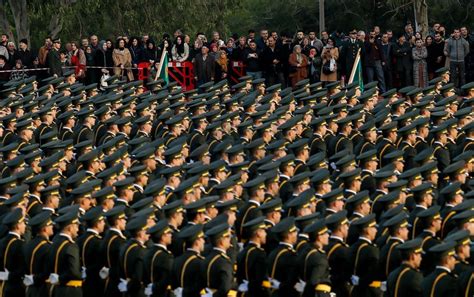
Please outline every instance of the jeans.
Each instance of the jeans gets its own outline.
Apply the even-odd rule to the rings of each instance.
[[[247,73],[246,71],[247,75],[252,76],[252,78],[253,80],[258,79],[262,77],[262,73],[261,71],[253,72],[247,71]]]
[[[450,67],[451,79],[454,84],[454,88],[459,88],[463,85],[465,84],[465,66],[464,62],[450,62]]]
[[[380,60],[376,60],[374,64],[374,66],[368,66],[366,70],[367,70],[367,77],[369,82],[375,81],[374,76],[376,76],[380,90],[380,93],[384,93],[386,90],[384,75],[382,64]]]

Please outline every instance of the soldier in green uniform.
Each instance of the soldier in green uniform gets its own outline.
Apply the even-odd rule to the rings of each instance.
[[[332,292],[329,271],[329,267],[327,255],[324,249],[329,243],[329,234],[323,218],[307,226],[303,231],[309,236],[310,248],[308,252],[304,254],[298,255],[298,263],[300,282],[298,283],[300,290],[303,289],[302,295],[303,297],[310,296],[323,297],[330,296],[330,292]]]
[[[149,235],[145,231],[149,228],[148,224],[147,217],[139,216],[127,222],[126,229],[130,235],[130,239],[121,247],[119,255],[120,267],[120,282],[118,286],[120,292],[122,292],[125,296],[136,297],[141,297],[145,296],[144,291],[144,265],[143,261],[146,250],[146,243],[149,239]]]
[[[145,294],[149,296],[158,297],[165,297],[170,296],[171,288],[171,281],[172,269],[174,258],[172,253],[166,248],[171,244],[173,231],[169,226],[167,220],[161,220],[155,225],[146,231],[148,232],[154,245],[147,249],[144,260],[144,264],[145,274],[144,278],[147,285],[145,289]]]
[[[200,253],[204,251],[205,239],[204,241],[203,225],[199,224],[188,227],[179,233],[178,237],[185,241],[186,251],[174,260],[172,271],[172,287],[174,290],[175,295],[185,297],[201,297],[201,292],[206,286],[204,277],[202,274],[202,266],[205,258]]]
[[[206,236],[210,239],[213,249],[207,256],[202,266],[202,274],[204,275],[207,293],[213,293],[209,296],[221,297],[225,297],[229,295],[233,296],[237,295],[234,289],[235,285],[234,286],[233,264],[229,256],[227,256],[227,251],[231,246],[231,232],[230,227],[226,222],[212,228],[206,232]]]
[[[434,246],[429,250],[436,258],[436,269],[424,278],[422,284],[423,297],[432,297],[455,296],[457,285],[457,277],[453,272],[456,263],[455,250],[456,242],[449,242],[441,243]]]
[[[80,220],[85,223],[87,230],[78,238],[77,243],[80,249],[81,261],[83,278],[85,279],[83,283],[83,297],[91,297],[96,296],[97,292],[103,292],[105,283],[99,275],[100,270],[104,267],[105,263],[103,255],[99,252],[102,244],[102,239],[101,234],[103,233],[105,225],[104,214],[102,207],[99,206],[92,209],[83,215]]]
[[[50,238],[53,236],[53,223],[49,212],[42,212],[30,219],[28,223],[35,237],[25,245],[25,259],[27,267],[23,282],[27,286],[26,293],[26,297],[47,297],[49,296],[47,280],[49,276],[48,259],[51,246]]]
[[[24,254],[24,245],[25,245],[23,237],[26,230],[26,222],[21,208],[16,208],[3,218],[2,222],[8,229],[8,235],[4,236],[0,242],[0,265],[1,295],[6,297],[15,296],[25,296],[25,287],[22,281],[22,279],[26,271],[26,266]]]
[[[401,262],[401,258],[400,253],[396,248],[398,245],[404,243],[408,238],[408,224],[407,217],[405,213],[402,212],[388,220],[384,223],[384,227],[389,229],[389,233],[390,235],[387,242],[383,247],[380,252],[380,273],[382,280],[386,280],[391,271],[392,271],[399,266]]]
[[[350,257],[353,270],[353,274],[351,278],[354,288],[351,296],[355,297],[364,296],[382,296],[380,277],[378,273],[379,261],[379,248],[372,242],[375,240],[377,231],[375,218],[375,214],[371,214],[363,218],[357,220],[351,223],[359,228],[359,239],[351,247]]]
[[[422,257],[421,239],[414,239],[398,245],[395,247],[400,253],[402,261],[402,264],[390,273],[387,279],[387,292],[388,297],[399,297],[406,296],[421,297],[422,293],[421,284],[424,276],[418,270],[420,266]]]
[[[239,285],[238,290],[242,296],[251,297],[255,297],[259,296],[266,297],[270,296],[270,283],[268,280],[268,275],[266,269],[266,253],[263,247],[265,245],[267,238],[266,225],[263,217],[259,217],[248,222],[243,226],[244,228],[243,239],[247,240],[247,244],[244,249],[240,252],[237,258],[237,281]]]
[[[79,247],[74,240],[78,237],[79,227],[78,212],[72,208],[69,212],[60,216],[54,221],[60,231],[58,235],[53,239],[53,243],[50,252],[50,268],[51,273],[49,277],[49,281],[53,286],[53,297],[69,296],[72,297],[82,297],[82,280]]]
[[[122,232],[125,231],[126,224],[125,205],[120,205],[113,208],[105,213],[105,215],[109,228],[106,233],[102,242],[101,253],[104,257],[105,264],[103,268],[101,268],[100,274],[101,278],[105,280],[105,287],[104,296],[109,297],[121,297],[122,295],[118,289],[118,285],[120,281],[120,269],[119,254],[121,247],[126,242],[126,238]]]
[[[268,266],[268,272],[271,284],[273,297],[293,296],[297,296],[298,294],[294,287],[298,280],[297,267],[296,263],[297,257],[294,247],[297,241],[297,229],[295,225],[295,221],[293,217],[287,217],[277,224],[271,229],[271,232],[275,233],[280,241],[278,245],[269,255],[267,260]]]

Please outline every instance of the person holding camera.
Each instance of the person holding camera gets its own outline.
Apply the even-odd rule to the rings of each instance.
[[[335,43],[334,39],[330,37],[326,46],[323,48],[321,56],[322,58],[322,62],[321,81],[326,83],[333,82],[337,80],[337,61],[339,57],[339,51],[337,47],[335,47]]]

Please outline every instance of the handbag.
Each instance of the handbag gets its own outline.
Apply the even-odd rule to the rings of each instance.
[[[331,66],[330,68],[331,64],[329,59],[328,61],[325,62],[322,68],[323,73],[327,75],[329,75],[334,71],[331,71]]]

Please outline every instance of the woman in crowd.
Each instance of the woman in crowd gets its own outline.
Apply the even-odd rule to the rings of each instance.
[[[183,36],[177,36],[173,45],[172,50],[172,57],[173,61],[178,62],[184,62],[188,59],[189,55],[189,48],[188,44],[185,43],[184,40]]]
[[[97,82],[97,72],[94,68],[90,68],[88,67],[95,66],[95,61],[93,52],[91,46],[87,46],[85,50],[86,64],[86,72],[85,83],[86,85]]]
[[[70,59],[70,64],[75,67],[75,73],[76,79],[81,80],[81,79],[85,78],[86,57],[84,51],[80,48],[78,46],[76,42],[71,42],[71,49],[69,53]]]
[[[337,80],[337,61],[339,57],[339,51],[337,47],[335,47],[335,40],[331,37],[327,40],[327,45],[323,47],[322,54],[321,53],[322,60],[321,81],[326,83],[333,82]]]
[[[227,78],[228,70],[228,60],[226,52],[223,50],[218,51],[218,56],[215,61],[215,80],[218,81],[222,80]]]
[[[308,59],[306,55],[302,53],[302,49],[300,45],[295,45],[293,49],[293,53],[289,57],[289,65],[290,69],[289,78],[290,78],[292,87],[294,88],[297,82],[307,78],[307,73]]]
[[[134,68],[137,68],[140,61],[142,57],[142,47],[140,43],[140,40],[136,37],[132,37],[130,40],[128,48],[132,56],[132,63]]]
[[[143,53],[143,56],[142,61],[147,62],[153,63],[160,60],[160,55],[159,57],[158,53],[154,40],[150,39],[146,41],[146,47]]]
[[[320,80],[320,75],[322,59],[320,54],[315,47],[312,47],[309,51],[308,62],[309,78],[311,83],[319,82]]]
[[[189,61],[193,61],[196,55],[201,52],[201,47],[202,49],[203,42],[200,38],[196,38],[196,39],[192,48],[190,49],[190,53],[188,59]]]
[[[415,46],[412,50],[413,66],[413,70],[414,86],[422,88],[426,87],[428,84],[428,72],[427,65],[428,51],[424,44],[422,39],[417,39],[415,42]]]
[[[132,57],[129,50],[125,46],[125,40],[121,37],[117,42],[117,48],[113,50],[114,74],[119,76],[121,78],[126,75],[129,81],[132,81],[134,78],[133,74],[130,68],[132,67]]]

